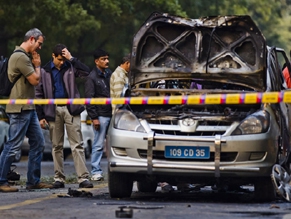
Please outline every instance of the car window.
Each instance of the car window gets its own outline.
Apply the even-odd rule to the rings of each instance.
[[[290,62],[285,52],[284,51],[284,50],[276,48],[278,49],[276,49],[278,60],[278,62],[280,66],[281,70],[280,76],[281,76],[282,87],[287,88],[287,85],[289,84],[285,84],[283,83],[287,83],[286,79],[283,74],[284,69],[286,68],[289,70],[287,71],[289,74],[289,79],[290,77],[291,67]]]

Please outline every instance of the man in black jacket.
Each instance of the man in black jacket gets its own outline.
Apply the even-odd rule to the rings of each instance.
[[[92,120],[94,133],[94,141],[92,146],[91,163],[92,168],[91,173],[92,175],[91,180],[99,181],[103,180],[103,172],[100,166],[100,162],[103,154],[103,147],[107,129],[112,115],[112,110],[111,103],[107,105],[87,105],[87,110],[88,114]],[[85,98],[110,98],[110,80],[111,72],[109,68],[109,54],[102,49],[98,49],[93,54],[94,58],[95,66],[92,70],[89,75],[86,79],[85,86]]]
[[[84,105],[37,105],[37,113],[42,128],[49,127],[51,139],[53,144],[52,154],[54,162],[54,170],[55,174],[54,179],[54,188],[64,188],[65,179],[63,158],[64,159],[63,153],[64,135],[64,127],[66,127],[68,138],[70,144],[76,171],[80,188],[92,188],[93,184],[89,180],[89,172],[86,166],[81,129],[81,121],[80,114],[84,109]],[[76,58],[74,58],[64,44],[58,44],[53,48],[52,60],[45,65],[41,70],[41,80],[36,89],[36,98],[39,99],[52,99],[67,98],[81,98],[75,82],[75,77],[84,77],[88,76],[90,69]]]

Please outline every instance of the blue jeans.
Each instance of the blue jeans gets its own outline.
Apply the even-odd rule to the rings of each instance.
[[[94,134],[94,141],[92,146],[91,163],[92,168],[91,173],[92,175],[97,174],[102,174],[103,172],[101,168],[100,163],[103,154],[103,150],[104,140],[106,136],[106,131],[111,119],[111,117],[105,117],[99,116],[98,119],[100,122],[100,128],[98,131],[93,128]]]
[[[21,146],[25,136],[27,136],[29,140],[30,147],[29,151],[28,164],[27,179],[26,186],[39,184],[41,173],[41,163],[44,147],[44,137],[40,127],[39,121],[35,110],[26,110],[19,113],[8,113],[9,118],[10,122],[9,133],[9,138],[5,145],[0,157],[0,185],[8,183],[7,179],[7,175],[10,170],[10,167],[14,160],[17,151],[21,150]]]

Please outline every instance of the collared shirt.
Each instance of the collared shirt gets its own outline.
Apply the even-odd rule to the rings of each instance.
[[[61,74],[61,70],[66,67],[66,63],[63,64],[60,70],[56,68],[53,62],[51,62],[52,75],[54,83],[54,94],[55,98],[67,98],[63,81],[63,75]]]
[[[119,66],[118,66],[112,74],[110,80],[110,97],[113,98],[118,98],[120,97],[124,87],[127,85],[128,85],[128,72]],[[112,113],[114,113],[116,106],[115,104],[112,104]]]
[[[99,68],[96,67],[97,71],[99,75],[99,76],[107,78],[111,76],[111,74],[109,73],[112,73],[107,70],[109,69],[105,69],[103,73]]]

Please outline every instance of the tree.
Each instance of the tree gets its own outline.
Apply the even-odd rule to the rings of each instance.
[[[249,15],[259,27],[267,40],[267,44],[270,45],[284,48],[287,52],[289,50],[288,46],[291,41],[290,33],[289,32],[291,29],[291,18],[290,14],[291,10],[291,0],[266,0],[262,1],[254,0],[231,0],[233,1],[225,0],[194,0],[196,1],[188,0],[181,0],[179,2],[181,6],[186,12],[189,17],[193,18],[197,18],[202,16],[223,15]]]
[[[14,0],[10,1],[0,0],[0,54],[6,56],[10,55],[15,46],[21,43],[24,33],[31,28],[37,27],[45,34],[46,38],[43,48],[40,52],[43,64],[50,60],[52,48],[56,43],[65,43],[74,56],[78,57],[87,64],[93,66],[93,61],[92,56],[94,49],[101,47],[109,52],[112,63],[112,69],[119,63],[115,60],[119,60],[125,53],[130,52],[133,34],[151,12],[157,8],[161,10],[183,15],[181,8],[174,0],[159,0],[153,1],[147,0],[135,1],[126,0],[122,1],[118,0],[46,0],[39,1],[37,0],[26,1],[20,0]]]
[[[32,0],[28,1],[22,0],[0,0],[0,55],[9,56],[16,45],[21,43],[24,33],[31,28],[38,27],[47,36],[43,47],[40,52],[44,65],[51,57],[52,47],[58,43],[63,43],[68,46],[73,55],[79,58],[88,65],[92,67],[94,65],[92,56],[93,52],[96,48],[102,48],[109,52],[110,56],[110,66],[113,71],[119,63],[120,58],[125,54],[131,51],[131,45],[133,37],[135,33],[150,14],[156,11],[193,18],[198,18],[204,16],[240,14],[246,14],[250,15],[265,36],[269,45],[273,45],[280,46],[287,49],[291,39],[289,32],[290,28],[290,6],[291,0],[266,0],[262,1],[252,0],[166,0],[68,0]]]

